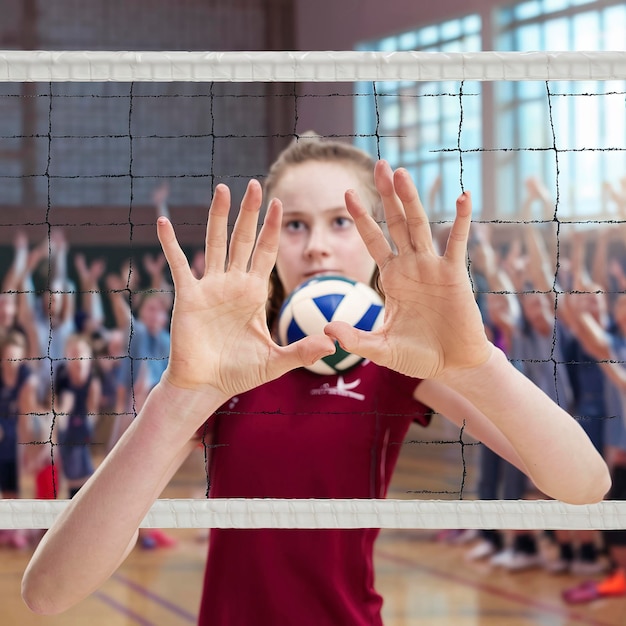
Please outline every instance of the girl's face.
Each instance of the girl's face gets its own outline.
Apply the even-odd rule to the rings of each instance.
[[[1,360],[0,365],[3,377],[3,378],[7,379],[11,377],[12,373],[18,370],[25,356],[25,349],[21,346],[13,344],[10,344],[5,346],[1,353]]]
[[[151,335],[156,336],[166,328],[168,320],[168,314],[161,300],[155,295],[148,295],[142,303],[139,312],[139,318],[145,325]]]
[[[66,354],[68,371],[71,379],[74,383],[81,383],[87,380],[91,370],[91,366],[92,352],[91,348],[87,342],[83,340],[74,340],[67,343],[65,354]]]
[[[539,333],[544,336],[549,335],[553,330],[553,312],[550,301],[545,294],[539,293],[529,293],[521,295],[521,301],[525,316],[532,327]]]
[[[345,205],[344,196],[346,190],[355,188],[363,201],[367,197],[359,177],[351,166],[338,163],[309,161],[292,167],[285,171],[276,184],[273,195],[283,202],[283,217],[279,250],[276,265],[278,276],[287,294],[304,281],[320,273],[339,274],[369,285],[375,268],[375,262],[369,254]]]

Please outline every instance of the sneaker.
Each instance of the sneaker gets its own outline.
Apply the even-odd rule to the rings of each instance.
[[[560,574],[564,574],[569,572],[572,566],[572,561],[565,559],[559,558],[557,559],[549,560],[544,563],[544,568],[548,573],[556,575]]]
[[[155,539],[149,535],[141,535],[139,541],[140,547],[145,550],[152,550],[157,548],[157,544]]]
[[[610,566],[606,559],[601,558],[591,561],[578,559],[574,559],[571,564],[570,571],[573,574],[583,576],[593,576],[603,574],[609,570]]]
[[[593,581],[586,581],[576,586],[563,591],[562,596],[563,600],[569,604],[578,604],[587,603],[600,598],[617,597],[626,596],[626,574],[623,570],[619,569],[607,578],[599,582]]]
[[[482,540],[474,546],[466,553],[465,558],[468,561],[476,561],[485,559],[495,554],[497,549],[495,545],[491,542],[486,540]]]
[[[492,564],[502,567],[511,572],[518,572],[534,568],[540,567],[543,563],[541,555],[538,553],[531,554],[511,549],[509,549],[495,556],[499,557],[491,560]]]
[[[493,566],[497,567],[501,566],[503,562],[505,562],[510,558],[510,554],[513,552],[513,548],[506,548],[497,552],[490,558],[489,563]]]

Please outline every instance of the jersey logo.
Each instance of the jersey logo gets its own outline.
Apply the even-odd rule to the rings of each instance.
[[[365,399],[365,395],[357,392],[353,391],[362,381],[358,379],[351,383],[345,383],[343,376],[339,375],[338,377],[336,386],[332,386],[328,383],[324,383],[320,388],[310,390],[311,395],[329,395],[340,396],[362,401]]]

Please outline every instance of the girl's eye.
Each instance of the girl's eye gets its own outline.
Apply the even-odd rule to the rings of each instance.
[[[306,226],[304,222],[300,220],[291,220],[286,222],[284,226],[285,229],[291,232],[300,232],[304,230]]]
[[[353,222],[350,218],[342,216],[335,218],[334,223],[337,227],[343,229],[343,228],[347,228],[353,224]]]

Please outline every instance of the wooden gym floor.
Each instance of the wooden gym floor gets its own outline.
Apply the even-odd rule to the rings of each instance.
[[[599,600],[587,605],[567,606],[560,598],[560,591],[582,579],[570,575],[552,576],[539,569],[516,574],[508,573],[484,563],[468,563],[465,558],[468,547],[435,542],[435,532],[422,530],[382,531],[376,550],[377,586],[385,599],[384,614],[386,626],[430,625],[435,626],[563,626],[567,625],[622,626],[626,623],[626,599]],[[0,548],[0,625],[5,626],[187,626],[195,624],[206,551],[205,535],[196,530],[181,529],[169,531],[179,539],[179,545],[173,549],[150,551],[135,550],[115,575],[95,594],[63,615],[46,617],[31,614],[22,603],[19,592],[21,576],[31,552]],[[445,421],[437,418],[429,429],[412,428],[408,438],[424,442],[404,445],[389,496],[399,498],[425,497],[457,499],[462,484],[464,498],[474,498],[477,478],[476,447],[456,444],[430,445],[432,441],[460,439]],[[165,492],[164,497],[191,497],[203,491],[202,460],[199,455],[187,462]],[[462,454],[465,458],[466,473],[464,477]],[[412,491],[430,492],[419,495]]]

